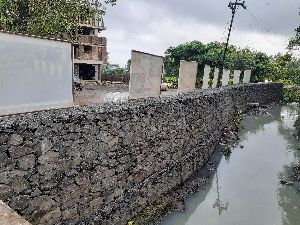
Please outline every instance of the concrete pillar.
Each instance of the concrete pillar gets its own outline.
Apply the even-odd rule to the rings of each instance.
[[[196,62],[190,62],[182,60],[180,62],[179,78],[178,83],[178,93],[184,93],[188,92],[193,91],[196,89],[196,80],[198,69],[198,63]]]
[[[213,82],[212,88],[216,88],[217,86],[219,73],[219,69],[217,68],[215,68]]]
[[[240,70],[234,70],[234,77],[233,84],[239,84],[240,80],[240,76],[241,72]]]
[[[222,86],[227,86],[229,82],[230,76],[230,70],[225,69],[223,70],[222,81]]]
[[[202,89],[206,89],[209,88],[209,83],[208,85],[209,81],[209,78],[211,70],[211,67],[209,65],[205,65],[204,71],[203,84]]]
[[[73,78],[75,83],[80,83],[79,68],[79,64],[74,64],[74,78]]]
[[[161,90],[162,77],[163,67],[163,57],[153,55],[136,51],[132,51],[131,62],[130,76],[129,91],[129,98],[133,99],[138,98],[156,97],[160,96]]]
[[[244,76],[243,83],[245,84],[250,83],[251,75],[252,71],[250,70],[245,70],[244,72]]]
[[[95,80],[101,81],[101,65],[95,65]]]

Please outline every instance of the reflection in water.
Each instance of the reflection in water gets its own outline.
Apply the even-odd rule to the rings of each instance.
[[[283,213],[283,224],[285,225],[296,224],[300,224],[300,207],[299,203],[300,187],[300,182],[296,182],[293,186],[283,186],[278,189],[278,201]],[[283,136],[286,141],[287,147],[287,151],[289,151],[292,156],[300,162],[300,152],[299,150],[300,146],[300,142],[295,139],[294,134],[294,129],[292,129],[294,122],[298,115],[297,110],[297,106],[296,105],[292,106],[283,108],[281,115],[282,119],[278,123],[278,129],[279,133]],[[291,162],[291,164],[284,166],[283,170],[278,173],[279,179],[288,180],[293,180],[292,174],[295,164]]]
[[[219,217],[221,215],[223,210],[227,210],[229,203],[227,202],[224,204],[221,199],[220,194],[220,189],[219,185],[218,172],[216,174],[216,178],[217,194],[217,200],[216,198],[214,205],[213,203],[213,208],[217,208],[219,213]]]
[[[245,148],[236,147],[228,161],[223,157],[218,167],[216,174],[213,175],[211,184],[203,190],[190,196],[186,202],[186,211],[173,214],[166,218],[161,224],[164,225],[300,225],[300,201],[299,182],[292,185],[280,185],[280,179],[291,180],[290,172],[293,165],[298,162],[300,158],[299,143],[293,135],[293,123],[295,118],[297,106],[278,106],[269,111],[270,115],[263,115],[245,119],[243,123],[245,128],[240,134],[240,144]]]

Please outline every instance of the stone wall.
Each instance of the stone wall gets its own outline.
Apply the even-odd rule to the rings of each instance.
[[[145,207],[173,189],[178,187],[205,164],[211,156],[224,128],[234,119],[237,109],[245,109],[247,102],[269,103],[282,100],[282,84],[250,84],[227,87],[171,97],[134,100],[123,103],[34,113],[1,118],[0,123],[0,200],[2,200],[33,224],[104,224],[116,224],[121,225]]]

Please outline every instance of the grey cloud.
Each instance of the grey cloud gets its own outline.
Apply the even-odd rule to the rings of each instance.
[[[225,0],[185,0],[187,1],[179,0],[119,0],[118,5],[109,10],[113,10],[113,18],[106,17],[111,25],[127,27],[130,30],[136,30],[143,27],[154,20],[159,20],[163,17],[175,18],[180,19],[180,18],[185,19],[189,18],[204,23],[208,23],[219,26],[226,27],[231,17],[231,13],[228,7],[229,1]],[[299,0],[247,0],[246,3],[248,10],[247,11],[241,8],[239,10],[235,22],[235,28],[243,30],[257,30],[263,33],[268,32],[289,36],[293,35],[295,29],[299,23],[299,10],[300,4]],[[151,13],[152,17],[141,18],[138,20],[130,20],[126,11],[127,4],[137,5],[141,4]]]
[[[116,6],[108,8],[108,11],[104,18],[108,30],[101,35],[107,36],[109,45],[110,57],[113,62],[124,64],[130,56],[130,50],[134,48],[143,50],[147,50],[157,54],[162,54],[168,47],[196,39],[204,42],[215,41],[225,41],[227,33],[228,24],[231,18],[231,12],[228,6],[229,0],[118,0]],[[246,0],[247,11],[242,8],[238,9],[234,25],[234,32],[232,36],[231,43],[240,46],[248,46],[272,54],[279,51],[283,52],[287,45],[288,38],[295,34],[294,30],[299,24],[299,10],[300,4],[299,0]]]

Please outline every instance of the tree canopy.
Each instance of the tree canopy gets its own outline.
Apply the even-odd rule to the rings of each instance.
[[[289,43],[289,48],[291,49],[295,47],[300,47],[300,26],[294,31],[296,31],[296,35],[293,39],[292,37]],[[300,11],[299,14],[300,16]]]
[[[300,79],[298,74],[300,73],[300,61],[294,58],[289,54],[281,54],[271,57],[264,53],[245,48],[238,48],[231,45],[228,49],[228,53],[224,63],[224,67],[231,70],[252,70],[252,82],[259,82],[268,79],[275,81],[280,80],[290,81],[294,83],[300,84]],[[224,43],[212,42],[213,43],[204,44],[198,41],[193,41],[174,47],[170,47],[165,53],[165,70],[167,75],[177,77],[179,73],[180,60],[195,61],[199,63],[200,79],[203,75],[201,72],[206,64],[215,67],[220,67],[222,64],[222,57],[225,45]]]
[[[99,14],[99,16],[105,13],[106,9],[105,6],[109,4],[114,5],[117,0],[0,0],[0,30],[4,30],[14,32],[25,33],[34,35],[61,38],[76,39],[79,26],[79,17],[84,18],[89,18],[95,16],[95,14]]]

